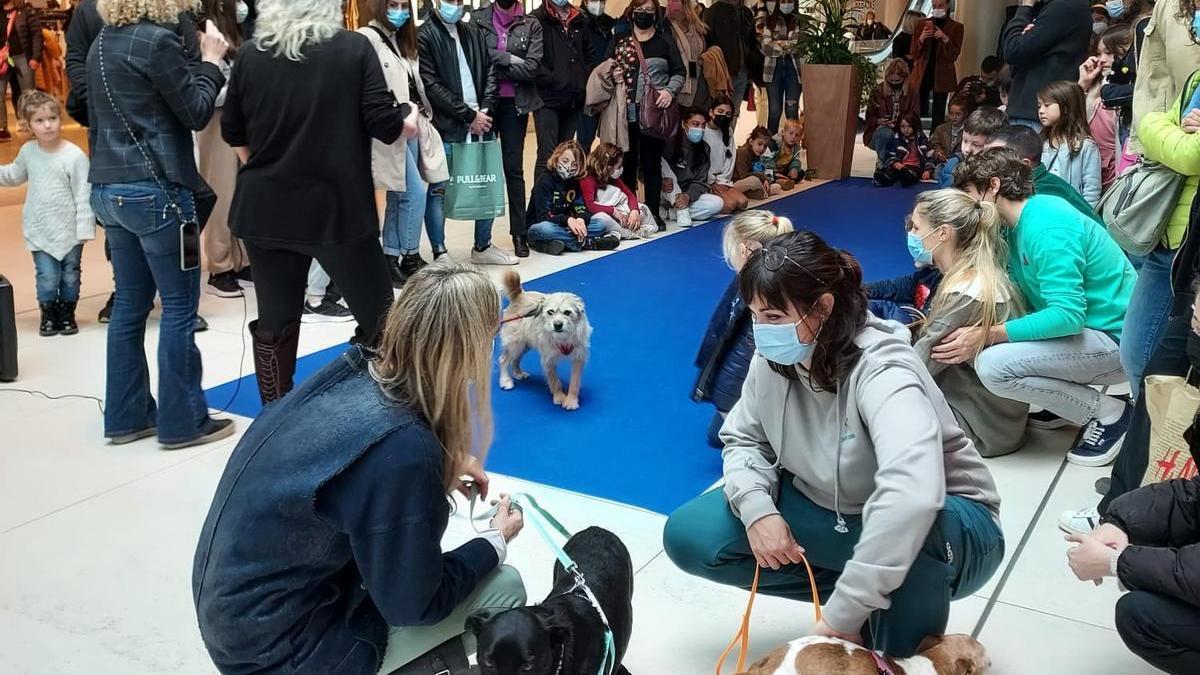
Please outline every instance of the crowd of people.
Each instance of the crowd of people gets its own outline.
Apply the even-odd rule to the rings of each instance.
[[[262,412],[239,443],[222,478],[196,552],[193,589],[204,644],[223,673],[287,667],[306,672],[467,673],[469,614],[526,602],[519,574],[502,564],[524,521],[505,495],[481,537],[443,553],[449,491],[489,493],[483,465],[491,434],[487,371],[500,308],[494,285],[477,265],[517,265],[522,257],[601,249],[727,215],[724,257],[736,274],[704,338],[693,397],[716,405],[708,439],[724,451],[724,484],[672,513],[664,535],[667,554],[683,572],[747,589],[761,568],[763,593],[812,601],[808,580],[793,573],[806,555],[827,610],[815,631],[906,657],[946,627],[950,601],[981,589],[1004,558],[999,494],[984,459],[1019,451],[1029,428],[1079,427],[1066,459],[1081,466],[1115,465],[1099,508],[1063,514],[1072,568],[1081,581],[1115,576],[1130,591],[1117,606],[1117,628],[1132,651],[1167,673],[1200,671],[1195,567],[1200,563],[1200,481],[1178,480],[1141,489],[1151,430],[1144,385],[1147,375],[1184,375],[1200,357],[1200,312],[1193,309],[1200,260],[1195,203],[1200,160],[1200,0],[1022,1],[978,74],[959,80],[956,66],[965,31],[947,0],[933,0],[931,16],[907,13],[867,109],[863,142],[877,154],[877,185],[940,183],[918,195],[904,228],[914,273],[868,284],[855,258],[749,202],[785,193],[805,178],[796,2],[632,0],[620,19],[606,14],[603,0],[553,0],[528,13],[517,0],[500,0],[467,16],[462,0],[434,0],[419,27],[412,0],[369,0],[361,29],[347,31],[341,0],[205,0],[198,12],[186,0],[83,0],[67,29],[68,114],[88,127],[88,155],[61,137],[62,105],[30,86],[15,107],[31,138],[0,172],[0,185],[30,184],[23,224],[35,260],[42,335],[75,334],[81,251],[101,223],[116,285],[109,304],[104,435],[115,446],[155,436],[166,450],[208,443],[234,434],[232,420],[211,418],[200,384],[198,294],[237,297],[253,286],[259,313],[249,325]],[[476,218],[469,265],[449,259],[445,224],[456,153],[493,140],[499,144],[512,251],[493,243],[493,218]],[[1097,209],[1128,167],[1153,161],[1182,176],[1157,245],[1142,256],[1121,250]],[[302,322],[356,321],[352,350],[292,391]],[[767,94],[767,120],[741,139],[733,133],[752,84]],[[156,297],[161,304],[157,396],[152,395],[143,337]],[[532,114],[538,157],[528,182],[521,165]],[[872,14],[856,30],[863,41],[891,36]],[[1101,388],[1129,382],[1129,399]],[[422,230],[437,265],[421,258]],[[386,194],[381,220],[374,191]]]

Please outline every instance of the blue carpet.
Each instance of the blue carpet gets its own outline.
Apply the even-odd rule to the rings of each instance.
[[[580,410],[569,414],[552,404],[535,355],[526,355],[524,366],[533,376],[509,392],[500,391],[493,378],[496,438],[487,466],[492,471],[667,513],[719,479],[720,455],[705,444],[705,432],[714,408],[693,403],[689,397],[697,372],[692,362],[715,303],[733,277],[721,258],[722,219],[622,253],[583,264],[526,284],[530,290],[576,292],[584,298],[594,330],[591,361],[585,371]],[[814,230],[836,246],[852,250],[861,262],[869,280],[909,273],[913,267],[903,241],[903,218],[913,204],[914,190],[874,188],[866,179],[829,184],[774,202],[775,212],[790,217],[799,229]],[[253,375],[248,375],[229,412],[253,417],[260,410]],[[297,363],[297,382],[315,372],[346,349],[344,345],[308,355]],[[209,403],[216,408],[227,404],[237,382],[230,382],[207,391]]]

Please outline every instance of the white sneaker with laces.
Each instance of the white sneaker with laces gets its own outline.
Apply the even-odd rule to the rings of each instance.
[[[489,245],[487,249],[480,251],[472,248],[470,260],[473,264],[480,265],[487,265],[510,266],[518,264],[518,259],[505,251],[493,245]]]
[[[693,224],[689,208],[676,209],[676,217],[675,221],[676,225],[682,228],[691,228]]]
[[[1061,514],[1058,523],[1060,529],[1065,532],[1079,534],[1091,534],[1100,523],[1100,516],[1096,508],[1085,508],[1074,511],[1066,511]]]

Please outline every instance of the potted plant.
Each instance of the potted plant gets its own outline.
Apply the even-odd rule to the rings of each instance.
[[[877,78],[877,69],[874,63],[853,51],[851,27],[859,23],[862,14],[870,5],[862,0],[808,0],[803,6],[798,23],[799,33],[794,53],[802,60],[801,74],[804,90],[807,156],[810,169],[820,178],[839,179],[849,177],[853,158],[858,113]]]

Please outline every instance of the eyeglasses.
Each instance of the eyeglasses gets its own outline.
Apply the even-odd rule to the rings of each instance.
[[[764,257],[764,266],[770,271],[774,272],[780,270],[786,262],[790,262],[807,274],[820,285],[824,285],[824,281],[814,273],[796,261],[790,258],[786,247],[781,245],[775,245],[768,248],[760,248],[753,251],[753,255],[761,253]]]

